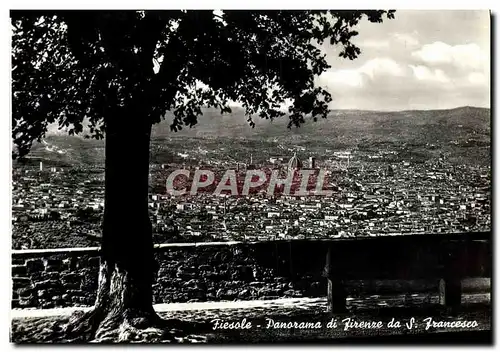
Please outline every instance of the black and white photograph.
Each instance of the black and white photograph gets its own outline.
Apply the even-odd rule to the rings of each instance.
[[[489,10],[406,10],[377,8],[365,10],[193,9],[142,9],[139,2],[136,9],[9,9],[10,69],[10,198],[9,299],[9,335],[11,344],[296,344],[360,345],[381,344],[493,344],[492,323],[492,132],[491,95],[493,13]]]

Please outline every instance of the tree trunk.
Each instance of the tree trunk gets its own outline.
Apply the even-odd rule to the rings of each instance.
[[[150,145],[151,124],[140,121],[140,117],[126,113],[118,118],[108,122],[106,126],[105,197],[101,259],[97,297],[93,311],[73,321],[69,330],[75,333],[89,333],[89,339],[121,341],[129,339],[130,330],[154,325],[158,318],[152,306],[152,285],[156,269],[153,251],[152,230],[148,212],[149,153]],[[74,336],[80,339],[84,336]]]

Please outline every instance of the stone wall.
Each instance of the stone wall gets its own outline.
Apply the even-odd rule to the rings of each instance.
[[[167,244],[161,245],[156,249],[155,255],[160,267],[153,288],[153,303],[267,299],[295,297],[312,297],[325,296],[327,291],[326,279],[323,275],[329,242],[320,240],[295,240],[249,243],[235,242]],[[442,266],[440,262],[440,249],[447,249],[451,243],[465,255],[459,263],[467,277],[491,278],[492,259],[490,242],[474,234],[474,241],[464,240],[468,235],[410,236],[360,241],[336,241],[336,261],[343,264],[342,274],[358,273],[343,282],[350,297],[368,294],[380,294],[437,292],[439,279],[436,275]],[[95,300],[97,285],[99,261],[99,248],[67,248],[69,249],[12,250],[12,308],[47,308],[77,306],[91,306]],[[490,279],[462,283],[462,291],[490,290]],[[389,268],[390,275],[386,275]]]
[[[95,298],[99,261],[97,248],[84,251],[75,248],[58,251],[43,250],[37,251],[15,251],[12,255],[12,281],[13,285],[12,298],[12,308],[26,308],[30,307],[45,308],[92,305]]]
[[[153,287],[155,303],[236,300],[269,299],[287,297],[311,297],[324,296],[326,292],[326,280],[321,276],[325,261],[325,250],[323,242],[297,241],[278,241],[255,243],[237,243],[165,244],[156,249],[156,256],[160,265],[156,282]],[[48,308],[74,306],[91,306],[95,300],[99,262],[99,248],[73,248],[69,249],[12,251],[13,308]]]

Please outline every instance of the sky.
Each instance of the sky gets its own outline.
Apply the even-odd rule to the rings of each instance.
[[[382,23],[371,23],[365,19],[356,28],[360,33],[353,41],[359,46],[362,52],[358,58],[352,61],[338,57],[340,49],[325,42],[323,49],[327,54],[329,63],[332,67],[318,78],[317,84],[325,88],[333,95],[332,109],[398,110],[425,109],[444,109],[467,106],[490,107],[490,15],[488,11],[429,10],[397,10],[393,20],[386,20]]]
[[[325,43],[322,48],[327,55],[328,62],[332,67],[318,78],[316,84],[325,88],[332,94],[333,100],[330,109],[353,109],[386,111],[447,109],[465,106],[490,107],[490,15],[488,10],[475,11],[469,10],[396,10],[395,19],[389,20],[385,19],[383,23],[371,23],[365,18],[354,28],[360,33],[353,40],[361,49],[361,54],[355,61],[338,57],[341,48]],[[49,125],[49,133],[66,133],[58,130],[58,124]],[[240,102],[231,102],[230,105],[242,107]]]

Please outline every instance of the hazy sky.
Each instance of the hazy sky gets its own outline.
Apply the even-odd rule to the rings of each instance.
[[[324,48],[327,53],[332,68],[318,79],[319,84],[327,88],[334,98],[331,108],[373,109],[380,110],[431,109],[453,108],[467,105],[485,107],[490,107],[490,19],[488,11],[451,11],[447,10],[423,11],[401,10],[396,12],[395,19],[385,21],[381,24],[374,24],[365,20],[356,27],[360,34],[354,39],[363,52],[358,58],[352,61],[338,57],[339,49],[325,43]]]

